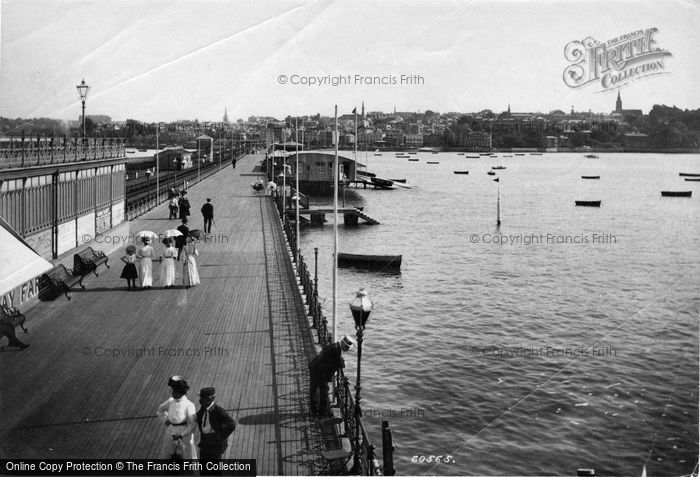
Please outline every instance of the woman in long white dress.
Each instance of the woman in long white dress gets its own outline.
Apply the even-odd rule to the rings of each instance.
[[[142,288],[152,288],[153,270],[152,260],[154,255],[154,251],[150,244],[151,239],[148,237],[143,237],[142,241],[144,245],[138,252],[139,258],[139,276]]]
[[[194,433],[197,426],[195,405],[185,396],[190,387],[183,376],[172,376],[167,383],[172,388],[172,396],[157,408],[157,417],[165,424],[166,428],[161,455],[161,459],[170,459],[174,454],[183,459],[197,459],[197,453],[194,438]]]
[[[160,268],[161,285],[166,288],[172,288],[175,284],[175,261],[177,254],[177,249],[173,246],[174,240],[170,238],[164,241],[166,246],[166,248],[163,254],[163,263]]]
[[[200,282],[195,258],[198,254],[198,251],[196,247],[196,240],[192,237],[188,237],[186,245],[183,250],[183,282],[186,287],[197,286]]]

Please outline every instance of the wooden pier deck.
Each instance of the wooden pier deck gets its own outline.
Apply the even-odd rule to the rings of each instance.
[[[215,206],[215,224],[209,241],[200,243],[197,261],[202,284],[193,288],[161,289],[159,280],[158,263],[154,263],[154,289],[129,293],[121,274],[120,252],[110,256],[111,269],[86,279],[87,290],[74,290],[71,302],[60,296],[55,301],[43,302],[26,312],[29,334],[20,337],[32,346],[25,351],[0,350],[0,399],[2,422],[0,429],[0,454],[4,458],[159,458],[164,428],[155,416],[156,408],[171,395],[166,380],[175,373],[186,376],[190,384],[189,398],[199,409],[198,394],[201,387],[215,386],[218,401],[239,423],[224,457],[256,459],[258,475],[313,475],[319,472],[322,437],[308,419],[308,363],[314,344],[296,282],[289,272],[291,263],[275,209],[267,197],[252,193],[249,176],[262,157],[248,155],[237,163],[236,169],[227,168],[188,190],[191,206],[190,229],[203,227],[199,209],[209,196]],[[167,204],[163,204],[130,224],[132,234],[144,229],[159,232],[178,226],[179,220],[168,220]],[[181,264],[176,264],[179,278],[182,273]]]

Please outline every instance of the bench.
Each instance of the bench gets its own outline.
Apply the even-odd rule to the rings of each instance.
[[[71,298],[69,291],[74,285],[79,284],[84,290],[85,286],[82,283],[83,276],[75,273],[61,264],[59,264],[41,276],[48,285],[55,290],[62,291],[69,301]]]
[[[96,270],[99,265],[104,264],[109,270],[108,257],[103,252],[94,250],[90,247],[87,248],[75,254],[74,255],[74,265],[73,269],[75,273],[84,276],[91,272],[98,276]]]
[[[1,304],[0,309],[0,323],[6,324],[14,327],[19,326],[26,334],[28,331],[24,326],[24,324],[26,319],[24,315],[20,313],[18,309],[13,307],[7,307]]]

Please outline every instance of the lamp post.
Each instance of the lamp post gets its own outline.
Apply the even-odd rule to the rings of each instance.
[[[360,452],[360,421],[362,414],[360,402],[361,400],[361,360],[363,336],[366,323],[373,308],[373,304],[369,298],[367,292],[363,287],[357,291],[355,299],[350,304],[350,308],[355,324],[358,348],[357,359],[357,374],[355,404],[354,414],[355,418],[355,435],[354,458],[354,470],[359,473],[361,471]]]
[[[83,78],[80,84],[76,86],[79,93],[81,99],[82,105],[82,133],[83,139],[86,135],[85,122],[85,105],[86,99],[90,88],[85,82]]]

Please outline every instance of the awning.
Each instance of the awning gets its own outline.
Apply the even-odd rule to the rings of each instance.
[[[11,291],[15,288],[53,268],[52,264],[37,254],[4,220],[0,219],[0,263],[0,296]]]

